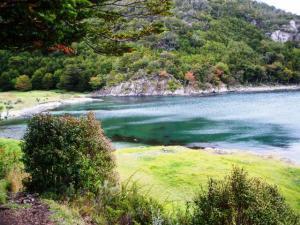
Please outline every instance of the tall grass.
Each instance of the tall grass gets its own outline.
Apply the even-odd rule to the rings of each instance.
[[[23,170],[23,165],[21,161],[22,155],[19,144],[19,141],[13,140],[4,139],[0,139],[0,204],[5,203],[7,196],[7,192],[17,193],[23,189],[22,180],[27,176]]]

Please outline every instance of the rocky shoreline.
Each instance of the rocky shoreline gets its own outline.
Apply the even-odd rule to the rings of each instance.
[[[205,96],[218,94],[235,93],[251,93],[262,92],[291,91],[295,91],[300,90],[300,85],[271,85],[249,86],[231,86],[221,85],[218,87],[209,87],[205,89],[201,89],[192,84],[182,85],[175,79],[171,76],[167,77],[154,76],[150,78],[141,78],[127,81],[115,86],[103,88],[103,89],[91,93],[91,97],[95,98],[107,96],[118,96],[122,97],[127,96]]]
[[[127,92],[123,93],[116,93],[112,88],[110,93],[105,93],[101,91],[95,92],[90,95],[94,98],[101,97],[124,97],[153,96],[207,96],[219,94],[238,93],[253,93],[270,92],[293,91],[300,91],[300,85],[279,85],[269,86],[266,85],[262,86],[255,86],[233,87],[227,87],[213,88],[205,90],[201,90],[187,91],[183,89],[179,89],[173,92],[169,91],[149,93],[145,92],[146,93]]]

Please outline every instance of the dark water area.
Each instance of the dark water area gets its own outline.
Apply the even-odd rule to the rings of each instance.
[[[132,145],[136,144],[143,145],[179,145],[204,147],[208,146],[227,149],[242,149],[262,153],[279,154],[284,157],[300,163],[300,92],[281,92],[277,93],[233,94],[220,95],[207,97],[107,97],[102,99],[105,101],[65,106],[50,112],[56,115],[67,113],[77,116],[83,115],[90,111],[95,112],[97,119],[102,120],[102,125],[106,133],[118,147],[123,144]],[[26,128],[26,120],[13,120],[3,123],[0,127],[0,136],[4,137],[21,138]]]

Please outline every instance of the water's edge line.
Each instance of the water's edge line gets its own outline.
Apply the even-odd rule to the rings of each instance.
[[[97,92],[92,92],[89,96],[93,98],[106,97],[132,97],[153,96],[171,96],[169,97],[175,96],[173,97],[180,96],[197,96],[202,97],[216,95],[235,93],[239,94],[240,93],[267,93],[274,92],[295,91],[300,91],[300,85],[277,85],[275,86],[251,86],[231,87],[227,88],[229,87],[218,88],[206,90],[200,90],[196,92],[191,93],[177,92],[171,93],[167,91],[163,93],[158,94],[148,93],[140,93],[136,94],[128,93],[130,94],[125,93],[119,94],[100,94]]]
[[[53,110],[62,106],[67,105],[86,103],[90,102],[103,101],[100,97],[127,97],[160,96],[168,96],[172,97],[181,96],[195,96],[203,97],[207,96],[227,94],[234,93],[238,94],[241,93],[268,93],[273,92],[296,91],[300,91],[300,85],[292,85],[288,86],[283,85],[279,86],[265,86],[247,87],[229,88],[217,90],[217,89],[206,91],[199,91],[199,93],[187,94],[177,94],[155,95],[140,94],[138,95],[96,95],[93,93],[87,94],[86,97],[73,98],[64,100],[49,102],[42,103],[34,106],[19,110],[14,110],[9,112],[9,114],[6,119],[8,120],[11,119],[26,118],[39,113],[46,112],[50,110]],[[6,112],[2,112],[1,118],[5,118],[3,117],[6,116]]]

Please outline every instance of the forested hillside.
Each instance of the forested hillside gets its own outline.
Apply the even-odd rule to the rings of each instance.
[[[284,43],[272,41],[270,37],[272,33],[285,27],[292,19],[298,27],[300,17],[251,0],[175,0],[169,13],[159,17],[154,15],[146,18],[141,16],[130,20],[126,26],[136,28],[140,26],[143,31],[131,30],[125,34],[114,35],[114,38],[122,37],[126,45],[117,46],[126,51],[118,52],[114,46],[109,46],[98,36],[89,34],[98,31],[89,29],[88,38],[75,40],[68,43],[58,38],[46,49],[36,45],[34,49],[18,48],[11,48],[12,42],[5,42],[0,51],[0,89],[3,91],[16,89],[24,91],[32,89],[53,89],[57,88],[73,91],[88,91],[118,84],[129,79],[146,78],[155,75],[166,76],[170,74],[174,76],[174,82],[169,83],[170,89],[175,89],[180,86],[190,83],[195,87],[202,89],[224,85],[233,86],[237,85],[280,84],[300,83],[300,50],[298,40],[292,40]],[[143,28],[155,18],[158,23],[154,24],[151,31]],[[139,40],[130,37],[130,35],[139,36]],[[104,29],[101,34],[109,31]],[[163,23],[163,27],[156,25]],[[107,48],[103,52],[103,45]],[[89,21],[93,24],[98,21]]]

